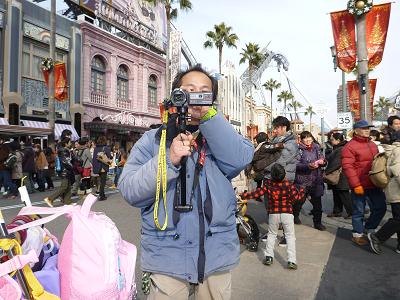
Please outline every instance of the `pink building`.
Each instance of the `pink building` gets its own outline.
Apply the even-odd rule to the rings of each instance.
[[[149,129],[149,125],[160,123],[159,110],[158,104],[164,96],[165,76],[165,58],[160,55],[160,51],[152,51],[130,42],[91,24],[85,21],[81,21],[83,58],[82,79],[83,87],[82,92],[83,116],[82,121],[84,130],[81,135],[96,138],[100,135],[106,135],[110,143],[117,144],[128,149],[136,142],[143,132]]]

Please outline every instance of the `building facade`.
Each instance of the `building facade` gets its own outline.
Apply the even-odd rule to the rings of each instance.
[[[271,110],[269,106],[265,106],[264,105],[260,106],[256,106],[255,111],[256,117],[256,121],[255,121],[258,127],[258,131],[261,132],[268,132],[271,122]]]
[[[111,144],[117,144],[129,150],[143,132],[149,129],[149,125],[160,123],[159,103],[163,97],[165,85],[165,60],[162,56],[143,47],[133,44],[122,38],[86,21],[79,21],[83,39],[83,97],[82,102],[85,108],[82,120],[85,135],[95,138],[101,135],[105,135]]]
[[[2,102],[0,108],[3,126],[0,128],[1,134],[15,136],[15,135],[28,136],[42,140],[46,140],[49,133],[48,121],[49,109],[48,104],[49,100],[47,87],[40,67],[42,59],[49,57],[50,27],[50,12],[29,1],[0,0],[0,12],[2,21],[0,31],[2,48],[0,54],[1,68],[0,79],[1,87],[0,91]],[[55,107],[56,130],[55,134],[57,139],[62,130],[67,128],[71,130],[76,138],[80,133],[79,123],[75,131],[76,112],[83,112],[82,106],[79,110],[79,104],[81,100],[81,89],[80,84],[81,78],[80,59],[81,49],[81,32],[78,25],[73,21],[58,15],[56,21],[57,26],[56,33],[56,61],[66,63],[66,81],[69,87],[67,100],[63,102],[56,102]]]

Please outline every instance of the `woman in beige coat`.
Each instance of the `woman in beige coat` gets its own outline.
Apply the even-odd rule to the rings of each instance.
[[[368,234],[368,237],[372,251],[379,255],[382,251],[379,245],[389,239],[393,234],[397,232],[397,236],[398,242],[395,251],[400,254],[400,130],[392,134],[392,144],[382,144],[385,150],[385,154],[387,158],[387,174],[390,178],[388,184],[384,190],[387,201],[391,206],[393,217],[386,222],[378,232],[374,234],[372,233]]]

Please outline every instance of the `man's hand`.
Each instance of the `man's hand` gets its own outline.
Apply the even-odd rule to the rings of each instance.
[[[190,134],[185,135],[187,134],[180,133],[179,135],[174,138],[170,147],[170,159],[171,163],[175,166],[179,166],[181,161],[182,157],[191,155],[191,151],[190,151],[193,138],[194,137]]]
[[[363,186],[359,185],[361,186],[358,186],[354,188],[354,192],[355,194],[360,196],[364,195],[364,191]]]

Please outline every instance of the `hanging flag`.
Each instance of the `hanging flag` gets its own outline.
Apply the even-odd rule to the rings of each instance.
[[[360,112],[360,105],[359,88],[357,80],[352,80],[354,81],[347,81],[347,87],[349,102],[349,107],[351,112],[353,112],[355,122],[361,119]]]
[[[368,65],[369,69],[375,68],[382,60],[384,50],[385,46],[389,23],[391,7],[391,3],[385,3],[387,4],[374,5],[370,12],[366,13],[366,39],[368,54]]]
[[[369,80],[370,94],[370,104],[371,114],[373,118],[373,106],[375,93],[377,81],[377,79],[371,79]]]
[[[349,97],[349,103],[350,111],[354,113],[354,119],[357,120],[361,119],[361,113],[360,115],[361,110],[360,103],[360,94],[358,82],[357,80],[352,80],[354,81],[347,81],[347,89]],[[370,95],[370,104],[371,114],[373,114],[373,101],[376,87],[377,79],[370,79],[369,81]]]
[[[66,68],[65,63],[55,63],[54,66],[54,73],[55,93],[55,100],[57,100],[60,102],[62,102],[68,99],[68,86],[66,72]]]
[[[356,64],[356,48],[355,25],[355,17],[346,10],[343,11],[335,12],[331,13],[331,20],[334,39],[335,46],[336,50],[336,55],[338,67],[343,71],[349,73],[355,68]]]
[[[48,89],[49,83],[49,79],[50,71],[46,69],[43,69],[42,67],[42,71],[45,81],[45,83]]]

